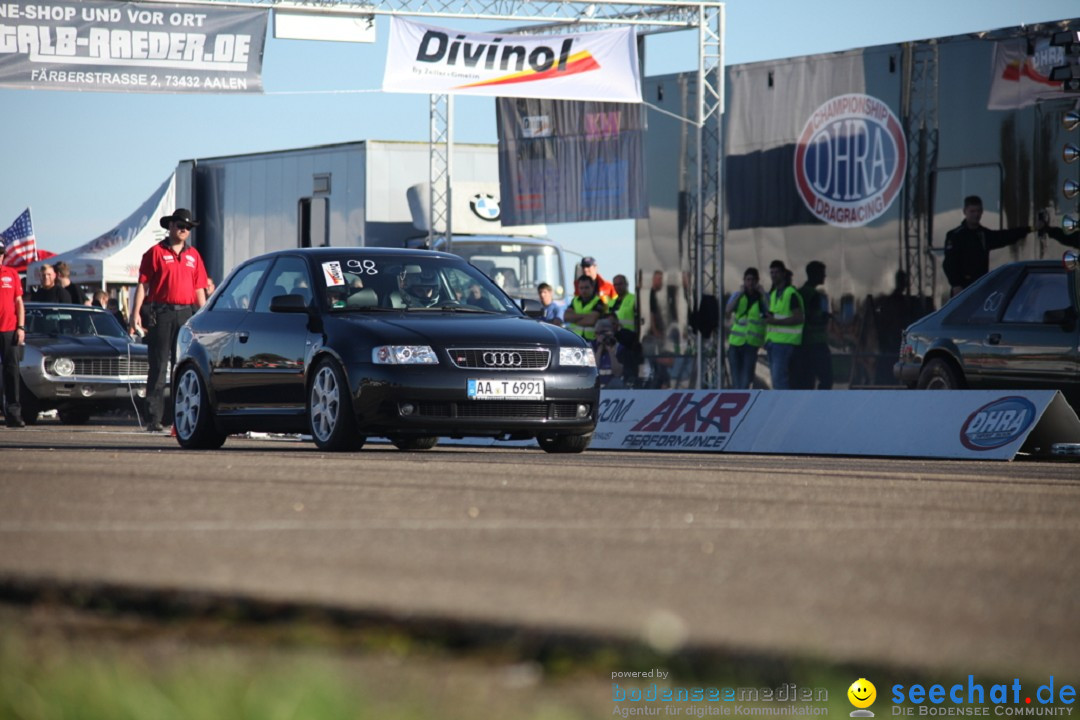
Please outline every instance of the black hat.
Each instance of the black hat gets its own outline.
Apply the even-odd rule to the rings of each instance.
[[[196,226],[200,224],[193,219],[191,212],[185,208],[177,208],[171,215],[160,218],[160,224],[162,228],[168,229],[170,222],[181,222]]]
[[[581,267],[588,267],[596,265],[596,259],[590,256],[587,256],[582,259],[581,263]]]

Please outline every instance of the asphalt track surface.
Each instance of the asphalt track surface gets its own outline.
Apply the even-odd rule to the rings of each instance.
[[[1080,464],[1073,462],[980,462],[616,452],[558,456],[531,449],[440,449],[412,454],[371,444],[358,454],[325,454],[309,443],[279,438],[231,438],[220,452],[183,452],[172,438],[118,426],[67,427],[48,422],[23,430],[0,429],[0,582],[65,582],[214,594],[380,613],[408,622],[435,618],[548,632],[645,640],[659,648],[702,647],[724,652],[962,672],[1067,674],[1079,666]]]

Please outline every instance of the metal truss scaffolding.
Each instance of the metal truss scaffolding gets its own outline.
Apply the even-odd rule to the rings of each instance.
[[[451,252],[452,204],[451,200],[452,156],[453,146],[452,135],[453,123],[452,119],[453,105],[453,97],[449,95],[430,95],[430,140],[429,201],[430,215],[428,225],[428,247],[440,247],[437,243],[439,234],[445,237],[446,244],[442,249]]]
[[[908,157],[903,196],[904,215],[901,232],[901,266],[908,275],[908,294],[915,293],[920,297],[928,297],[933,295],[936,265],[929,257],[930,245],[932,179],[937,166],[938,138],[938,46],[935,40],[905,44],[903,59],[903,71],[902,112],[908,147]]]
[[[721,143],[723,104],[723,62],[724,6],[723,2],[606,0],[381,0],[375,4],[333,0],[253,0],[244,3],[233,0],[187,0],[192,4],[229,5],[368,17],[377,15],[494,21],[526,25],[509,27],[504,32],[541,34],[604,29],[619,26],[633,26],[638,36],[683,31],[696,31],[698,44],[697,103],[695,118],[697,138],[695,157],[687,158],[696,176],[696,195],[692,198],[694,226],[691,259],[695,305],[700,308],[702,295],[722,296]],[[447,99],[432,97],[430,105],[431,153],[431,227],[440,227],[449,239],[452,228],[450,215],[452,134],[450,125],[451,105]],[[720,383],[720,332],[713,332],[707,340],[697,337],[697,375],[699,387],[717,387]],[[445,223],[436,226],[435,219],[445,219]]]

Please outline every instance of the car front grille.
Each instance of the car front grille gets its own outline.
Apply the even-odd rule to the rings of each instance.
[[[490,418],[571,419],[577,418],[577,404],[565,402],[497,401],[470,401],[458,403],[422,402],[416,404],[417,413],[412,417],[447,418],[469,418],[473,419]]]
[[[499,370],[524,370],[532,371],[548,369],[551,354],[548,349],[492,348],[449,348],[447,351],[455,367],[466,369]]]
[[[73,358],[75,366],[75,375],[80,376],[116,377],[132,375],[145,376],[148,371],[148,360],[140,358],[129,358],[125,356],[107,358]]]

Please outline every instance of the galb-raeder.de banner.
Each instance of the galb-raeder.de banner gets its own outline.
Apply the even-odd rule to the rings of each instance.
[[[631,28],[555,36],[505,35],[462,31],[430,26],[392,17],[389,48],[382,89],[387,92],[470,95],[629,102],[641,102],[640,78],[635,36]]]
[[[23,0],[0,0],[0,87],[39,89],[122,92],[213,93],[262,92],[261,71],[268,10],[213,6],[208,3],[197,5],[81,0],[38,2]]]

